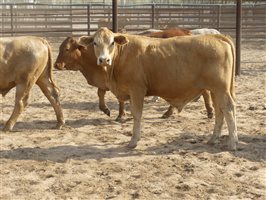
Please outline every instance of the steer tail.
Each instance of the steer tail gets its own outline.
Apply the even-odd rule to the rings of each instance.
[[[52,50],[50,45],[47,40],[44,39],[44,43],[45,43],[48,49],[48,60],[47,64],[49,77],[52,84],[57,91],[58,93],[58,95],[60,91],[53,78],[53,72],[52,74],[53,66],[53,61]]]
[[[236,99],[235,92],[235,71],[236,63],[235,48],[234,44],[231,37],[228,35],[226,35],[226,39],[227,38],[229,43],[231,47],[231,50],[233,58],[232,74],[231,79],[231,89],[230,87],[231,94],[234,100]]]
[[[233,99],[235,100],[236,99],[235,92],[235,64],[236,66],[235,61],[235,47],[231,37],[228,35],[215,35],[218,37],[222,37],[222,40],[229,44],[231,48],[231,51],[233,58],[232,68],[231,81],[230,91]]]

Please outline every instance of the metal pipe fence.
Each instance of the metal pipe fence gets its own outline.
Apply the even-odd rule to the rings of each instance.
[[[0,36],[33,35],[38,35],[46,37],[51,37],[75,35],[77,36],[91,34],[100,27],[104,27],[112,28],[112,6],[109,4],[54,4],[0,4]],[[165,29],[171,27],[182,27],[190,29],[203,28],[214,28],[235,38],[236,22],[236,4],[199,4],[195,5],[189,4],[141,4],[135,5],[118,6],[118,31],[125,30],[129,32],[135,32],[151,28],[160,29]],[[266,35],[266,4],[250,4],[242,6],[242,39],[265,39]]]

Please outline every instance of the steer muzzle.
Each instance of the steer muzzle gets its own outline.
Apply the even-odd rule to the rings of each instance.
[[[110,57],[100,56],[99,58],[98,56],[97,63],[98,65],[103,66],[110,66],[112,61]]]
[[[63,63],[57,63],[57,61],[54,65],[55,69],[62,70],[65,68],[65,64]]]

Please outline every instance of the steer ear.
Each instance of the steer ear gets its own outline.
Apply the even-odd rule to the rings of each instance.
[[[86,46],[93,42],[93,37],[91,36],[82,36],[78,39],[78,43],[82,45]]]
[[[83,44],[80,44],[77,40],[73,40],[73,45],[72,43],[71,48],[73,51],[77,49],[81,51],[82,50],[86,50],[87,48],[88,47]]]
[[[77,44],[77,48],[81,51],[82,50],[86,50],[87,48],[87,47],[81,44]]]
[[[114,39],[115,42],[120,45],[124,45],[128,43],[129,41],[125,36],[121,35],[117,36],[115,36]]]

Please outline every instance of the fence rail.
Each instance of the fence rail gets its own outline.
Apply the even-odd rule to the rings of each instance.
[[[0,36],[30,35],[39,35],[48,37],[91,34],[100,27],[104,26],[111,28],[112,24],[112,9],[111,5],[95,4],[51,5],[47,4],[0,4]],[[141,5],[131,5],[118,7],[118,30],[125,29],[132,32],[151,28],[162,29],[170,27],[184,27],[189,29],[202,28],[215,28],[224,33],[229,34],[235,38],[236,20],[236,5],[220,4],[203,4],[199,5],[183,4],[143,4]],[[242,5],[242,27],[243,31],[242,36],[244,38],[266,39],[266,4]]]

